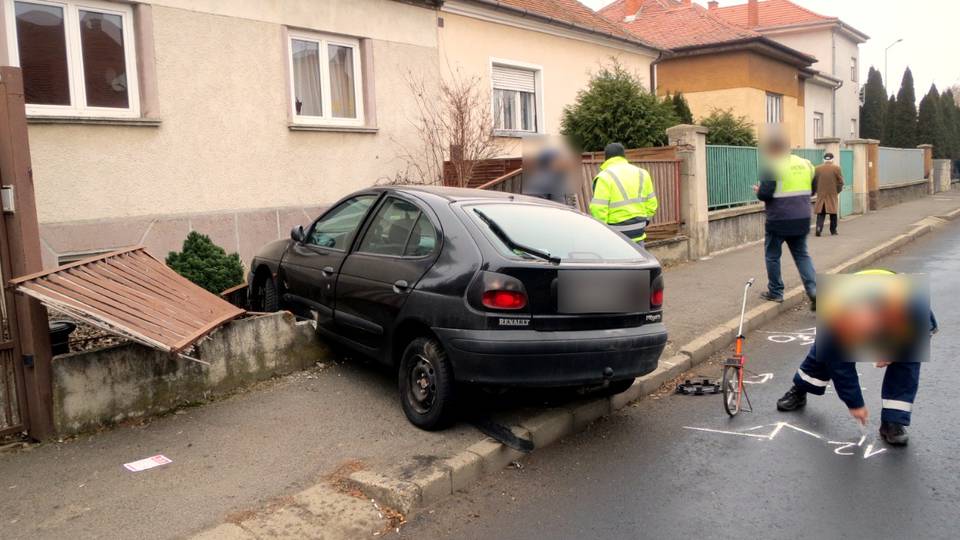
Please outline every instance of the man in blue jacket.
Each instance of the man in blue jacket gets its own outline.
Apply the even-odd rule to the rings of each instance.
[[[777,403],[777,409],[781,411],[794,411],[806,406],[806,394],[823,395],[831,382],[836,393],[848,408],[851,416],[865,425],[868,419],[868,411],[864,402],[857,370],[857,364],[848,357],[850,353],[835,340],[821,336],[818,341],[822,347],[818,350],[816,345],[812,346],[793,378],[793,385]],[[918,390],[920,361],[881,361],[874,364],[878,368],[886,368],[881,389],[882,407],[879,435],[891,445],[906,445],[909,438],[905,427],[910,425],[912,407]],[[931,311],[929,317],[929,335],[935,334],[938,330],[938,322]],[[871,270],[863,273],[885,272]],[[912,360],[909,356],[900,358]]]

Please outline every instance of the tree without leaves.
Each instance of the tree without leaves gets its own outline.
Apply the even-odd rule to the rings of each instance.
[[[745,146],[756,146],[757,142],[755,134],[755,127],[746,116],[736,116],[731,109],[718,109],[714,108],[708,116],[700,119],[700,125],[708,128],[707,139],[707,144],[716,145]]]
[[[614,59],[611,65],[603,67],[591,77],[587,87],[579,91],[575,103],[564,108],[561,123],[561,133],[566,136],[575,147],[584,151],[598,151],[611,142],[621,142],[627,149],[667,144],[665,129],[678,123],[672,104],[665,103],[643,88],[639,78],[629,73]]]
[[[408,90],[412,93],[416,107],[414,117],[410,120],[416,134],[416,142],[413,149],[394,140],[401,149],[399,156],[407,165],[407,173],[390,180],[387,183],[409,183],[442,184],[444,179],[444,162],[449,160],[453,185],[462,187],[468,185],[477,162],[498,157],[501,153],[501,147],[494,136],[490,95],[479,76],[464,76],[457,71],[451,70],[448,77],[442,78],[435,88],[426,78],[408,72],[406,79]]]
[[[876,70],[871,66],[868,72],[867,82],[864,88],[864,102],[860,109],[860,137],[874,139],[881,139],[883,134],[884,110],[887,98],[880,72]]]

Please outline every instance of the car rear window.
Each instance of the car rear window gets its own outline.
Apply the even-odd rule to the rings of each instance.
[[[496,246],[506,255],[525,258],[531,256],[510,249],[473,210],[478,209],[500,226],[513,242],[546,252],[565,261],[635,261],[643,258],[629,240],[588,216],[560,208],[522,203],[493,203],[465,206],[465,210],[490,240]]]

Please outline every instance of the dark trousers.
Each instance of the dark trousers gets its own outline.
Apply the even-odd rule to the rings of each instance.
[[[826,212],[822,212],[817,214],[816,223],[816,234],[820,235],[823,229],[826,216]],[[838,215],[834,213],[829,214],[830,218],[830,227],[829,229],[831,234],[837,234],[837,229]]]
[[[910,425],[912,409],[918,390],[920,369],[920,362],[895,362],[886,367],[881,389],[882,408],[880,420],[905,425]],[[859,381],[856,371],[856,364],[839,359],[828,359],[817,357],[816,346],[812,347],[793,378],[794,385],[806,392],[816,395],[823,395],[829,382],[837,376],[842,376],[859,386]]]
[[[805,290],[808,296],[816,297],[816,274],[812,260],[807,250],[806,235],[783,236],[767,231],[765,238],[765,256],[769,293],[773,296],[783,298],[784,286],[781,275],[781,268],[782,244],[786,242],[799,272]]]

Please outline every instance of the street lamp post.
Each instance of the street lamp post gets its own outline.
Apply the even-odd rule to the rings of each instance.
[[[887,61],[888,53],[889,49],[899,43],[903,41],[903,38],[899,38],[893,42],[885,48],[884,57],[884,86],[886,90],[887,86],[889,84],[888,73]],[[889,91],[886,92],[889,98]]]

